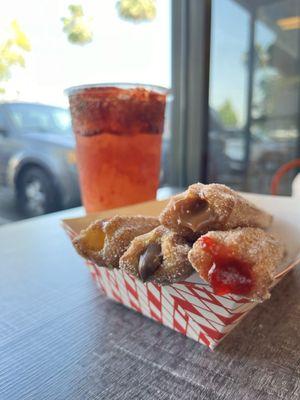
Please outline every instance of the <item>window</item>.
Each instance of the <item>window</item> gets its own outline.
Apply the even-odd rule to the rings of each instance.
[[[243,175],[235,172],[235,164],[237,169],[242,168],[245,154],[243,131],[246,121],[246,112],[247,68],[246,64],[248,44],[250,19],[249,14],[240,4],[230,0],[219,1],[213,1],[212,8],[211,50],[210,73],[210,95],[209,99],[210,113],[209,146],[209,181],[216,182],[222,182],[232,186],[242,186]]]
[[[68,0],[29,0],[25,2],[11,0],[5,4],[0,16],[0,101],[8,104],[9,121],[16,132],[23,134],[2,138],[0,149],[1,176],[5,177],[13,174],[10,160],[17,154],[22,154],[27,159],[21,160],[24,166],[27,160],[34,160],[41,169],[46,163],[47,176],[54,176],[55,182],[49,182],[53,191],[60,183],[62,199],[53,206],[53,200],[44,200],[51,191],[44,188],[45,184],[39,178],[42,174],[31,171],[21,188],[25,199],[28,193],[32,195],[32,204],[36,204],[41,198],[44,203],[37,206],[39,213],[80,205],[80,200],[76,170],[76,160],[74,152],[75,139],[69,134],[71,130],[67,96],[63,92],[68,87],[82,84],[116,82],[140,83],[158,85],[169,88],[171,84],[171,0],[157,0],[153,3],[155,8],[145,9],[143,13],[137,14],[129,9],[121,9],[119,0],[102,1],[90,0],[75,2]],[[19,219],[31,214],[22,208],[20,213],[15,207],[13,184],[7,188],[0,184],[0,223]],[[163,184],[169,183],[166,171],[168,163],[168,152],[171,133],[167,127],[163,148],[161,180]],[[52,203],[50,208],[44,205],[48,203]],[[62,183],[62,177],[67,177]]]
[[[223,182],[240,189],[269,194],[271,181],[277,169],[285,163],[299,156],[299,123],[300,119],[299,88],[300,70],[299,53],[300,34],[299,26],[292,23],[299,18],[300,6],[298,0],[276,1],[243,1],[225,0],[220,2],[215,0],[212,3],[210,102],[211,110],[219,116],[222,126],[216,129],[214,119],[211,115],[209,135],[209,180]],[[289,195],[294,174],[292,173],[281,183],[281,193]]]
[[[71,86],[90,83],[113,82],[134,82],[153,84],[169,87],[171,83],[170,66],[170,16],[171,0],[157,0],[156,5],[156,17],[152,20],[140,23],[121,18],[117,8],[117,0],[108,1],[90,0],[74,3],[80,5],[83,15],[82,19],[75,20],[69,7],[73,4],[72,0],[46,0],[42,2],[38,0],[29,0],[25,3],[18,0],[13,0],[7,3],[0,17],[0,26],[10,29],[11,21],[17,21],[19,27],[26,36],[30,45],[30,51],[19,49],[25,61],[25,67],[12,70],[11,79],[3,83],[6,90],[5,98],[16,98],[42,102],[54,105],[67,105],[66,98],[63,93],[64,89]],[[66,25],[62,19],[72,20],[74,31],[62,31]],[[75,36],[76,30],[80,30],[81,35]]]
[[[172,123],[168,124],[163,146],[161,184],[183,187],[198,180],[205,182],[221,182],[240,190],[269,193],[272,178],[279,167],[293,158],[300,157],[300,59],[299,55],[300,33],[299,25],[300,5],[298,0],[185,0],[156,0],[156,12],[142,17],[148,21],[141,22],[119,11],[117,0],[106,2],[90,0],[74,5],[71,1],[29,0],[25,3],[11,0],[0,15],[0,24],[3,28],[1,41],[14,37],[12,56],[16,52],[18,61],[2,74],[0,69],[0,101],[32,104],[31,111],[20,105],[12,113],[12,120],[23,132],[38,131],[44,134],[51,131],[68,133],[70,126],[69,116],[65,110],[68,106],[63,90],[72,85],[107,82],[137,82],[171,87],[173,92]],[[295,170],[283,179],[279,193],[289,194]],[[5,160],[10,158],[6,149]],[[18,147],[16,143],[6,148]],[[1,214],[1,196],[0,192],[0,218]]]

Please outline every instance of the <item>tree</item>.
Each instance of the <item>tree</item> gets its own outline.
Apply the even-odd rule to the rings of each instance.
[[[156,0],[119,0],[116,5],[118,12],[120,17],[126,20],[133,22],[138,22],[151,21],[155,18],[156,14]]]
[[[84,14],[83,9],[81,5],[77,5],[71,4],[68,8],[70,12],[71,16],[61,18],[63,25],[63,30],[67,35],[69,41],[74,44],[84,45],[92,41],[93,35],[91,24],[92,22],[92,18],[87,18]]]
[[[16,66],[25,67],[25,63],[24,52],[28,52],[32,49],[29,41],[25,33],[21,29],[18,22],[15,20],[11,22],[8,37],[3,40],[0,44],[0,82],[8,81],[11,76],[11,67]],[[0,87],[0,92],[4,94],[5,89]]]
[[[226,99],[220,107],[219,106],[218,113],[219,115],[221,120],[225,126],[230,127],[234,127],[237,125],[238,121],[237,115],[230,100]]]
[[[254,55],[253,53],[254,59],[253,57],[254,64],[254,68],[264,68],[269,66],[270,60],[270,56],[268,50],[258,43],[255,43],[254,46]],[[243,62],[247,67],[249,60],[249,52],[245,52],[243,56]]]

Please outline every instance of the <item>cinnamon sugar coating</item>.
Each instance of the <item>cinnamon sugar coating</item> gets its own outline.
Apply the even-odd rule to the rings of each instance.
[[[169,203],[160,215],[160,222],[168,228],[190,239],[195,239],[201,235],[211,230],[227,230],[239,227],[257,227],[265,229],[269,227],[272,221],[272,216],[260,209],[233,190],[222,184],[210,184],[206,185],[198,183],[192,185],[184,192],[171,198]]]
[[[193,273],[193,269],[187,257],[191,247],[189,243],[185,239],[161,225],[150,232],[134,238],[129,247],[120,260],[120,269],[135,276],[140,279],[139,267],[140,259],[150,245],[155,244],[159,245],[161,250],[161,264],[151,275],[147,277],[147,282],[153,282],[166,285],[183,280]]]
[[[188,257],[193,267],[205,281],[209,281],[209,271],[213,263],[212,256],[203,248],[201,240],[205,237],[208,237],[228,248],[236,259],[246,263],[251,267],[251,272],[253,277],[254,285],[250,293],[245,296],[255,300],[262,300],[270,297],[269,289],[274,279],[274,272],[284,257],[285,252],[282,244],[270,234],[258,228],[238,228],[230,231],[211,231],[197,240],[194,244],[192,249],[189,253]]]
[[[73,240],[73,244],[78,253],[85,258],[94,262],[99,266],[111,268],[119,268],[119,260],[121,256],[125,251],[134,237],[150,231],[159,225],[158,219],[154,217],[138,216],[116,216],[108,220],[99,220],[94,222],[87,228],[80,232],[80,234]]]

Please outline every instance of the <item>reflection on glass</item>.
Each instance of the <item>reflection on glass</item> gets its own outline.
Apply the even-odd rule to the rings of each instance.
[[[256,192],[268,193],[273,175],[280,166],[294,158],[299,157],[299,92],[300,70],[299,54],[300,26],[299,21],[300,5],[298,0],[276,1],[263,5],[263,1],[254,3],[240,0],[227,0],[223,2],[213,1],[211,79],[210,105],[216,109],[226,131],[231,130],[230,134],[219,133],[215,134],[211,124],[209,136],[210,140],[210,180],[216,180],[230,184],[235,183],[238,188]],[[215,136],[223,139],[224,147],[218,155],[224,164],[219,170],[214,169]],[[281,183],[281,193],[290,193],[292,173]],[[239,45],[239,52],[233,52],[234,42],[230,35],[234,36]],[[253,21],[253,34],[251,37],[251,21]],[[254,80],[248,80],[252,72]],[[224,106],[217,107],[222,101]],[[244,77],[244,85],[240,84]]]
[[[70,0],[29,0],[25,1],[11,0],[1,8],[0,21],[0,224],[61,209],[68,208],[80,204],[80,198],[73,136],[68,134],[71,130],[70,118],[64,89],[73,85],[101,82],[137,82],[171,87],[171,0],[164,0],[150,1],[141,1],[137,10],[135,1],[108,1],[90,0],[77,3]],[[166,137],[163,144],[162,183],[167,184],[166,164],[170,139]]]
[[[209,180],[225,183],[237,188],[242,185],[242,176],[244,155],[244,135],[243,130],[246,120],[246,103],[247,73],[245,61],[248,46],[249,26],[250,19],[249,14],[241,5],[231,0],[212,1],[212,27],[211,50],[210,93],[209,103],[210,109],[209,152]]]
[[[267,5],[258,7],[256,11],[255,52],[253,98],[252,108],[250,161],[247,184],[250,190],[268,192],[273,175],[280,166],[298,156],[299,110],[299,26],[289,25],[288,21],[292,21],[299,13],[300,6],[298,0],[271,2]],[[281,193],[290,194],[292,173],[282,182]]]

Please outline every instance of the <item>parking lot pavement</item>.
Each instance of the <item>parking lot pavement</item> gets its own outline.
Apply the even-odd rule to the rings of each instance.
[[[24,219],[24,218],[17,210],[13,191],[7,188],[2,188],[1,186],[0,191],[0,226],[11,222],[18,221]],[[173,195],[178,193],[183,190],[183,188],[169,187],[164,187],[159,189],[158,190],[157,195],[157,199],[162,200],[167,198]]]
[[[23,218],[16,208],[16,206],[14,197],[14,193],[10,190],[6,188],[0,188],[0,225],[2,225],[10,222],[17,221],[23,219]]]

